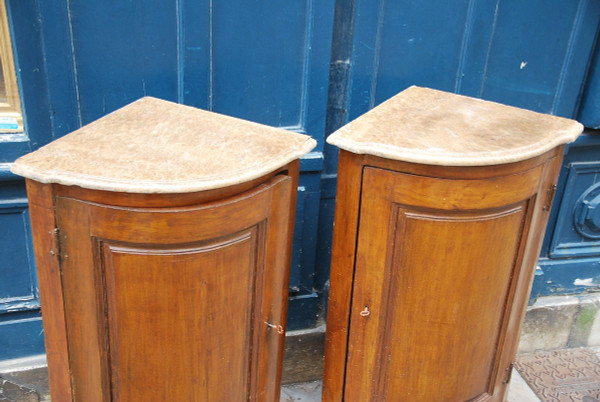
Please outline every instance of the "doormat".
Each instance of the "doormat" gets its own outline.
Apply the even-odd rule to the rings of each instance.
[[[519,356],[516,361],[515,367],[530,387],[542,401],[562,402],[569,401],[600,402],[600,359],[592,352],[586,349],[568,349],[559,351],[543,352]]]

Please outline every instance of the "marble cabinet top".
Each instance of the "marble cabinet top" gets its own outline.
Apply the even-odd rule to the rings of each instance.
[[[145,97],[71,133],[17,160],[10,169],[13,173],[44,183],[56,183],[100,190],[136,193],[175,193],[200,191],[224,187],[245,182],[269,173],[300,157],[310,151],[316,144],[315,140],[307,136],[150,97]]]
[[[559,145],[574,141],[584,128],[580,123],[571,120],[441,91],[412,86],[361,116],[329,136],[327,142],[347,151],[359,154],[369,154],[391,159],[417,163],[448,166],[480,166],[516,162],[540,155]]]

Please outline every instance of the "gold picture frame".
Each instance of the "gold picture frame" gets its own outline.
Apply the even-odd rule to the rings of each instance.
[[[23,123],[19,90],[17,83],[10,31],[9,27],[5,0],[0,0],[0,133],[6,133],[19,132],[23,131]]]

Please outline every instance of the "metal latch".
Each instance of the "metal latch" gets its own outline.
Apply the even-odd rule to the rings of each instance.
[[[368,317],[370,315],[370,311],[368,306],[365,306],[364,311],[363,309],[360,313],[360,315],[363,317]]]
[[[272,324],[265,321],[264,323],[270,328],[272,328],[276,330],[278,334],[282,335],[283,334],[285,333],[285,330],[283,326],[281,325]]]

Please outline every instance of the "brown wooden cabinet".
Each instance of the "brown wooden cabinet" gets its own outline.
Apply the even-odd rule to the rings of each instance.
[[[226,181],[228,171],[215,171],[211,164],[221,163],[198,155],[195,180],[177,181],[181,173],[171,171],[172,178],[155,180],[161,161],[175,165],[188,147],[156,161],[156,154],[140,145],[134,152],[153,160],[153,171],[143,171],[138,181],[134,175],[121,179],[123,173],[102,172],[92,179],[79,170],[79,163],[97,164],[108,159],[122,159],[120,155],[74,156],[72,169],[44,174],[42,166],[34,174],[26,169],[49,155],[64,155],[69,144],[93,133],[91,125],[20,161],[15,171],[32,176],[27,182],[39,275],[53,401],[278,401],[287,307],[287,295],[298,171],[299,148],[312,145],[310,138],[264,127],[270,136],[291,136],[279,145],[264,139],[253,158],[262,166],[267,159],[287,154],[275,169],[255,172],[255,176],[241,180],[233,175],[246,174],[253,166],[236,166],[232,160],[231,185],[210,185],[216,175]],[[180,112],[182,106],[146,99],[103,119],[122,120],[124,125],[137,123],[139,134],[152,127],[146,118],[153,107]],[[251,124],[211,114],[201,116],[188,141],[199,140],[195,132],[208,124],[205,120],[221,119],[221,131],[234,132]],[[227,151],[227,138],[220,133],[212,155],[221,158],[219,148]],[[125,185],[129,182],[138,192],[114,191],[110,183]],[[203,180],[209,189],[185,192],[186,186],[197,189]],[[80,180],[89,188],[58,183]],[[172,186],[181,185],[181,192],[172,192]],[[185,147],[186,139],[173,134]],[[186,115],[201,112],[185,108]],[[88,150],[68,151],[85,155]],[[248,147],[262,140],[253,138]]]
[[[480,101],[420,88],[411,88],[342,129],[329,140],[344,149],[340,153],[325,361],[324,401],[500,401],[504,399],[518,342],[519,332],[561,162],[564,147],[559,143],[539,142],[537,156],[520,156],[508,143],[502,157],[512,156],[514,161],[507,163],[480,162],[489,155],[482,142],[492,147],[498,138],[480,139],[488,134],[480,126],[495,118],[517,126],[520,116],[555,119],[494,104],[491,111],[482,109]],[[466,108],[473,102],[486,122],[458,117],[452,112]],[[396,122],[406,117],[409,125],[422,123],[421,131],[404,132],[402,123],[384,127],[392,118]],[[437,152],[441,164],[417,163]],[[454,134],[463,138],[463,149],[452,150]],[[424,143],[428,130],[439,131],[430,145]],[[578,135],[579,126],[565,120],[563,124]],[[411,143],[410,135],[424,134]],[[424,99],[427,107],[418,104]]]

